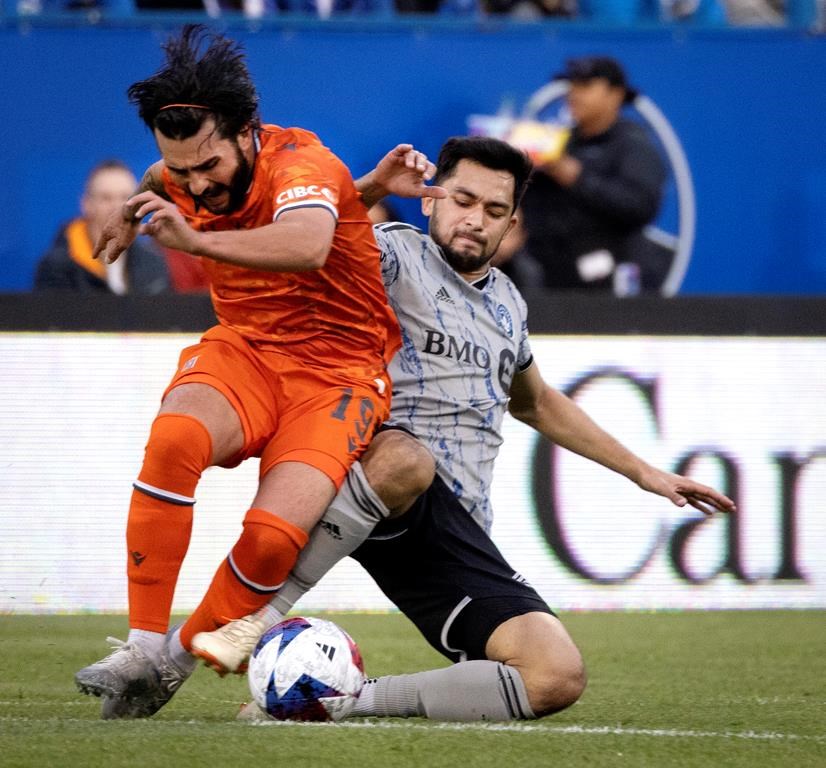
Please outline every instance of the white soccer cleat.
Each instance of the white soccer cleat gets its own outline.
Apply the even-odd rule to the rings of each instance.
[[[223,676],[228,673],[242,674],[246,671],[248,660],[258,641],[271,622],[254,614],[234,620],[214,631],[197,633],[193,638],[191,653],[204,660],[205,664]]]
[[[118,717],[139,718],[144,718],[152,716],[160,709],[165,706],[191,674],[195,666],[185,669],[180,668],[169,656],[166,648],[163,649],[158,665],[154,668],[155,680],[154,686],[148,687],[144,693],[132,695],[129,700],[127,714],[119,714]],[[104,720],[106,710],[104,705]]]
[[[101,719],[127,719],[146,718],[152,716],[168,702],[194,670],[194,665],[186,669],[180,668],[170,657],[166,646],[162,649],[160,659],[154,662],[140,647],[112,638],[107,638],[118,649],[108,657],[78,672],[75,679],[82,692],[102,697]]]
[[[101,660],[78,671],[75,676],[76,685],[81,692],[89,695],[119,698],[142,694],[153,685],[156,679],[154,663],[144,650],[135,645],[108,636],[107,640],[114,651]]]

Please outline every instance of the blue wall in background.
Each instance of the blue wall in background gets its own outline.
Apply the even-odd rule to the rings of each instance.
[[[444,137],[465,132],[467,114],[496,112],[505,99],[520,105],[570,56],[601,52],[622,59],[632,80],[664,111],[681,139],[694,177],[698,209],[697,238],[682,293],[826,293],[826,39],[788,30],[643,29],[626,30],[559,24],[490,27],[468,24],[320,23],[250,27],[240,22],[228,32],[244,43],[260,92],[264,120],[299,125],[315,131],[360,175],[397,141],[412,141],[434,157]],[[163,25],[59,27],[10,25],[0,28],[0,173],[0,290],[28,290],[35,262],[61,222],[75,215],[86,169],[104,157],[121,156],[139,173],[156,158],[155,143],[125,99],[127,85],[152,73],[161,62],[159,45],[169,32]],[[412,202],[403,212],[411,220],[418,215]]]

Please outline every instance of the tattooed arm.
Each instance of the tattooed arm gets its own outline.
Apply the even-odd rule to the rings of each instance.
[[[127,202],[117,211],[112,214],[106,222],[94,250],[93,256],[102,260],[107,264],[115,261],[132,243],[137,236],[141,220],[136,218],[136,213],[141,206],[141,202]],[[143,192],[150,191],[165,199],[169,199],[164,189],[162,179],[163,161],[157,161],[146,170],[136,191],[136,195]]]

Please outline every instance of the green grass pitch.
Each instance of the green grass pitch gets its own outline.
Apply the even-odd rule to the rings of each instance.
[[[234,721],[239,703],[249,699],[245,677],[220,678],[201,667],[164,710],[150,720],[100,722],[98,700],[79,695],[72,684],[74,671],[106,654],[105,636],[125,637],[124,616],[1,616],[0,627],[0,766],[169,767],[332,768],[431,768],[624,766],[730,768],[826,768],[826,611],[775,612],[618,613],[567,614],[562,617],[585,655],[591,681],[581,701],[563,713],[538,721],[501,724],[446,724],[417,719],[353,719],[340,724],[253,724]],[[330,614],[354,636],[362,648],[368,675],[412,671],[446,664],[400,615]]]

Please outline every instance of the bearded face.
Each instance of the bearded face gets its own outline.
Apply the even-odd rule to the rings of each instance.
[[[446,198],[436,200],[429,198],[423,203],[425,213],[430,216],[429,235],[441,248],[449,265],[462,275],[471,279],[485,273],[503,238],[515,223],[513,204],[514,178],[509,172],[488,168],[470,160],[462,159],[457,165],[452,175],[439,183],[449,192]]]
[[[192,136],[184,139],[171,139],[156,130],[155,136],[167,170],[175,183],[186,190],[198,206],[216,214],[226,214],[234,212],[242,206],[252,179],[253,138],[251,129],[247,129],[237,136],[227,138],[221,137],[212,119],[205,121],[200,130]]]

